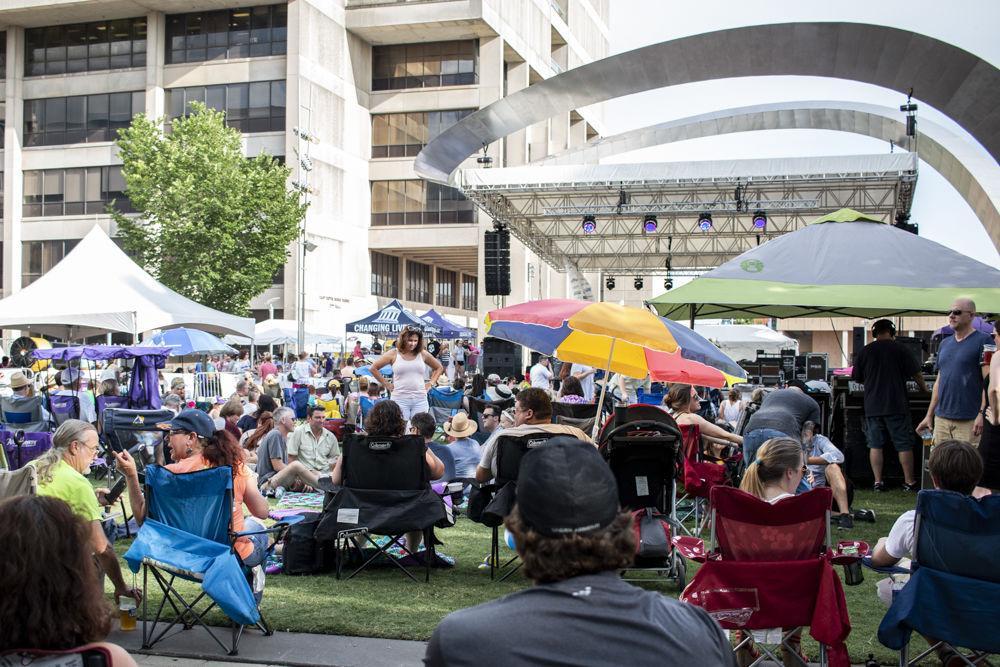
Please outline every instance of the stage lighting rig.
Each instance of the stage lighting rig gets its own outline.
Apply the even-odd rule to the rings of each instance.
[[[700,213],[698,220],[698,227],[701,231],[706,232],[712,229],[713,225],[712,214],[708,211]]]
[[[615,289],[616,284],[615,279],[612,275],[606,278],[605,285],[606,289],[610,291]]]
[[[591,235],[595,233],[597,228],[595,215],[583,215],[582,226],[582,230],[584,234]]]
[[[642,290],[644,285],[644,281],[642,276],[636,276],[634,279],[634,288],[637,290]]]
[[[767,225],[767,217],[765,211],[758,209],[753,216],[753,229],[759,232],[765,230]]]

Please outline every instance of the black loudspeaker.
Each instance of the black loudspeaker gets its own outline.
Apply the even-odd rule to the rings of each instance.
[[[853,327],[852,349],[851,358],[852,366],[856,361],[858,355],[865,346],[865,341],[866,331],[864,327]]]
[[[896,336],[895,340],[906,348],[914,358],[919,366],[922,366],[925,360],[924,353],[924,341],[918,337]]]
[[[498,230],[486,231],[484,241],[485,294],[489,296],[505,296],[511,294],[510,275],[510,231],[504,228]]]
[[[486,375],[495,373],[503,377],[512,376],[520,378],[521,346],[511,342],[494,338],[485,338],[482,344],[482,372]]]

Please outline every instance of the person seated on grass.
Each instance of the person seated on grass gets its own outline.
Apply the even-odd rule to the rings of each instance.
[[[808,472],[804,479],[805,483],[810,489],[827,486],[831,488],[839,513],[832,516],[833,525],[843,529],[853,529],[853,520],[848,500],[847,481],[840,466],[844,461],[844,455],[828,438],[816,432],[815,424],[807,420],[802,427],[802,443],[806,457]]]
[[[528,387],[517,394],[513,413],[514,425],[495,432],[482,447],[480,460],[476,470],[476,480],[481,483],[487,482],[495,477],[497,462],[497,439],[502,436],[511,436],[515,437],[540,433],[550,433],[558,435],[568,435],[590,443],[590,437],[577,427],[551,423],[552,405],[548,390],[535,387]]]
[[[456,462],[451,449],[448,445],[435,441],[434,436],[436,432],[436,424],[433,416],[427,412],[421,412],[413,415],[410,420],[409,434],[420,436],[424,441],[429,451],[435,455],[443,464],[444,470],[441,476],[433,481],[435,483],[448,482],[456,478]]]
[[[307,417],[306,422],[296,428],[288,439],[287,446],[290,466],[293,463],[301,463],[305,468],[320,473],[330,472],[340,454],[339,443],[335,435],[324,427],[325,411],[322,406],[309,406],[306,411]]]
[[[493,601],[451,613],[440,622],[427,645],[424,664],[431,667],[555,664],[603,666],[625,662],[637,665],[733,665],[732,649],[719,626],[702,608],[685,604],[657,592],[644,590],[621,580],[618,572],[632,564],[637,546],[631,514],[620,510],[615,477],[593,445],[570,437],[557,437],[525,454],[519,475],[515,506],[505,521],[523,563],[523,573],[534,585]]]
[[[807,470],[801,442],[789,438],[772,438],[756,450],[756,460],[749,462],[740,485],[740,489],[769,503],[774,504],[794,496]],[[787,642],[791,647],[782,644],[783,664],[788,665],[800,664],[790,652],[794,651],[805,665],[809,662],[801,650],[801,629],[788,638]],[[760,657],[759,649],[752,645],[745,645],[736,651],[736,660],[739,665],[749,665]],[[735,630],[734,635],[735,643],[740,644],[743,639],[743,631]]]
[[[0,542],[4,547],[4,556],[0,561],[0,616],[3,620],[0,636],[0,664],[22,665],[35,664],[73,664],[65,657],[51,663],[29,654],[53,651],[99,651],[109,656],[108,667],[135,667],[136,663],[122,647],[104,641],[111,628],[112,608],[104,598],[96,562],[93,556],[91,527],[65,502],[59,498],[40,496],[19,496],[0,502]]]

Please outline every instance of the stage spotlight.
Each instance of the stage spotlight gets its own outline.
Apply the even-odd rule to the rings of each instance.
[[[754,230],[761,231],[765,229],[767,224],[767,218],[766,213],[762,210],[758,209],[753,216],[753,226]]]
[[[634,287],[637,291],[643,289],[644,283],[644,279],[640,276],[636,276],[634,279]]]
[[[582,230],[584,234],[594,234],[596,231],[596,220],[594,215],[584,215],[582,222]]]
[[[657,227],[657,219],[655,215],[649,214],[644,217],[643,226],[643,231],[647,233],[651,233],[656,231]]]
[[[616,285],[615,278],[611,276],[607,277],[605,282],[605,286],[607,290],[614,290]]]
[[[700,230],[706,232],[710,230],[713,226],[712,215],[710,212],[704,212],[699,215],[698,221],[698,226]]]
[[[672,278],[668,277],[664,279],[664,288],[669,291],[673,288],[673,282]]]

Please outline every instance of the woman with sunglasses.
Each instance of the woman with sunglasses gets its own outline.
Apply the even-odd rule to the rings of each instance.
[[[703,451],[717,458],[723,458],[725,442],[742,445],[743,439],[740,435],[730,432],[703,418],[697,413],[701,408],[700,397],[694,387],[687,384],[675,383],[670,388],[664,402],[667,411],[679,425],[693,425],[698,426],[703,442]]]
[[[37,495],[57,498],[65,502],[75,514],[87,522],[89,539],[87,546],[102,570],[112,580],[116,605],[121,596],[133,597],[138,603],[142,596],[142,589],[129,587],[124,580],[118,559],[102,527],[103,512],[100,506],[108,504],[105,499],[108,489],[94,489],[84,475],[88,473],[99,448],[97,431],[93,425],[82,420],[68,419],[54,432],[52,448],[31,463],[36,469],[38,481]]]
[[[441,363],[424,349],[423,333],[418,327],[406,327],[400,333],[394,347],[382,354],[371,366],[369,370],[377,382],[391,392],[391,398],[399,407],[402,412],[404,420],[408,421],[412,415],[422,412],[430,412],[426,392],[434,386],[444,369]],[[391,379],[387,381],[378,370],[387,365],[391,365],[393,373]],[[430,375],[428,380],[428,368]]]

